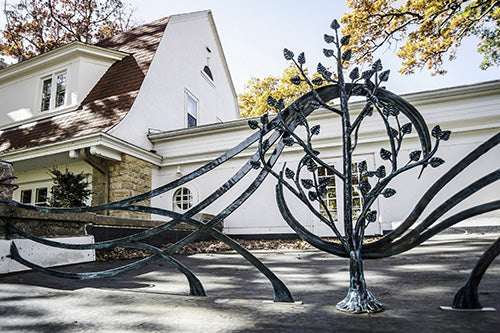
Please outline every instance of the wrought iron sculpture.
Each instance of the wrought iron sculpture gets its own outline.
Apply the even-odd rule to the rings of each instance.
[[[417,221],[433,197],[448,183],[475,160],[500,143],[500,133],[485,142],[460,161],[434,183],[416,204],[413,210],[400,226],[373,243],[363,244],[366,227],[377,219],[377,212],[371,208],[378,197],[390,198],[397,192],[387,186],[394,178],[411,169],[441,166],[444,161],[435,155],[441,142],[449,139],[451,133],[435,126],[430,133],[422,116],[405,100],[379,86],[389,78],[389,70],[383,71],[381,62],[377,61],[367,70],[361,73],[357,67],[349,73],[350,82],[346,83],[343,66],[351,57],[351,50],[344,50],[349,41],[349,36],[339,37],[337,20],[330,25],[335,35],[324,35],[325,41],[334,45],[333,49],[323,49],[324,55],[336,59],[336,76],[319,63],[318,70],[322,77],[311,80],[304,73],[305,56],[302,52],[296,59],[290,50],[284,49],[285,58],[294,62],[301,74],[290,79],[294,84],[307,83],[312,91],[285,107],[282,100],[268,99],[268,104],[277,110],[277,116],[271,121],[266,113],[259,121],[249,119],[248,126],[257,131],[244,141],[216,159],[182,178],[138,196],[116,202],[91,207],[69,208],[35,207],[8,200],[11,205],[41,212],[71,213],[110,210],[131,210],[162,215],[172,219],[163,225],[123,238],[92,244],[67,244],[31,235],[7,223],[7,235],[17,234],[45,245],[68,249],[100,249],[118,246],[149,251],[152,256],[115,269],[89,273],[72,273],[41,267],[24,259],[19,253],[13,240],[11,250],[11,257],[22,264],[48,274],[65,278],[82,279],[95,279],[108,277],[143,266],[159,256],[185,275],[189,282],[191,295],[204,296],[205,292],[201,283],[191,271],[171,256],[177,250],[206,233],[225,243],[244,257],[269,279],[274,289],[274,302],[294,302],[292,295],[285,285],[260,261],[235,241],[214,228],[247,200],[270,174],[277,179],[276,192],[277,204],[284,219],[299,236],[321,250],[350,259],[350,285],[347,297],[336,305],[339,310],[355,313],[383,311],[383,307],[366,287],[363,270],[363,259],[375,259],[402,253],[420,244],[439,232],[467,218],[500,208],[500,199],[467,209],[437,222],[442,216],[472,194],[500,178],[500,169],[488,174],[452,196],[418,223]],[[172,190],[213,170],[256,142],[259,148],[234,175],[201,202],[182,214],[160,208],[140,206],[136,203]],[[353,154],[358,144],[358,132],[365,118],[377,116],[382,120],[387,134],[388,147],[380,149],[380,157],[388,163],[370,171],[366,162],[359,163],[359,187],[364,201],[360,213],[354,217],[352,204],[353,188]],[[321,160],[312,140],[320,131],[320,125],[310,127],[306,117],[320,107],[337,114],[342,122],[343,170],[338,170]],[[482,256],[467,283],[456,295],[452,305],[456,308],[480,308],[477,293],[478,284],[487,267],[500,251],[500,238]],[[313,214],[332,230],[341,243],[331,242],[313,234],[295,218],[285,198],[285,188],[310,209]],[[253,169],[259,170],[258,174],[241,194],[209,221],[205,223],[195,220],[193,216],[221,197]],[[317,175],[318,166],[324,168],[342,180],[344,201],[343,230],[340,230],[325,201],[329,179]],[[193,225],[197,229],[181,240],[163,250],[141,242],[146,238],[169,229],[182,222]],[[284,148],[295,144],[303,148],[304,154],[294,171],[285,165],[280,171],[272,170]],[[413,129],[417,132],[421,148],[410,153],[405,164],[401,165],[399,157],[403,140]],[[366,99],[366,105],[352,122],[348,101],[352,96],[359,96]],[[299,126],[305,129],[305,138],[301,137],[296,130]],[[340,98],[339,109],[329,101]],[[330,85],[316,88],[324,82]]]

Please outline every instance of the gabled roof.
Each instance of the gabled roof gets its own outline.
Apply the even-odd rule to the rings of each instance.
[[[33,122],[5,129],[0,133],[0,153],[55,142],[69,138],[107,131],[120,122],[130,109],[135,100],[152,61],[169,20],[167,17],[135,28],[99,42],[96,46],[112,50],[128,53],[129,55],[113,64],[101,78],[75,111],[59,114]]]

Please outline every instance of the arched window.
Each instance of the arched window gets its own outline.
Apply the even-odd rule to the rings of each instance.
[[[173,204],[174,210],[178,209],[184,211],[190,209],[193,205],[193,197],[192,193],[188,188],[182,187],[181,187],[174,192],[173,199]]]
[[[209,67],[207,66],[206,65],[203,69],[203,73],[204,71],[206,75],[213,81],[213,75]]]

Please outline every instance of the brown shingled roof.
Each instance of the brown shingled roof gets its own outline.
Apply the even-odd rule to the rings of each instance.
[[[101,78],[75,111],[42,119],[30,124],[17,126],[3,130],[0,136],[0,153],[51,143],[70,138],[101,132],[105,132],[120,122],[130,109],[133,104],[151,63],[168,22],[169,18],[165,18],[143,25],[99,42],[97,46],[131,54],[113,64]]]

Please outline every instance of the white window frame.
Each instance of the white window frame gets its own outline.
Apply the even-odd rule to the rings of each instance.
[[[68,69],[61,69],[50,74],[46,75],[40,77],[39,93],[39,97],[37,99],[38,111],[41,115],[49,112],[63,108],[68,105]],[[60,105],[56,107],[57,89],[58,85],[57,84],[58,79],[61,75],[65,75],[66,78],[65,83],[65,87],[64,102]],[[46,110],[42,110],[42,103],[44,84],[45,80],[46,81],[50,79],[51,81],[50,95],[49,108]]]
[[[195,127],[199,125],[199,116],[200,112],[199,101],[194,94],[189,91],[189,90],[185,89],[185,101],[184,105],[185,115],[185,127],[187,128],[191,127]],[[189,108],[189,101],[191,100],[195,102],[195,113],[197,113],[193,115],[190,111]],[[189,116],[193,117],[197,123],[193,126],[189,126]]]
[[[194,192],[188,187],[183,186],[178,188],[173,192],[172,199],[172,206],[174,211],[179,212],[184,212],[188,210],[193,207],[195,203],[194,198]]]
[[[19,196],[18,201],[22,203],[37,206],[48,206],[49,200],[50,200],[51,186],[49,185],[43,184],[37,184],[39,185],[24,186],[20,186],[19,189]],[[22,200],[22,196],[24,191],[30,191],[31,195],[30,202],[23,202]],[[38,198],[38,194],[41,190],[46,190],[47,192],[45,201],[41,201],[37,200]]]

